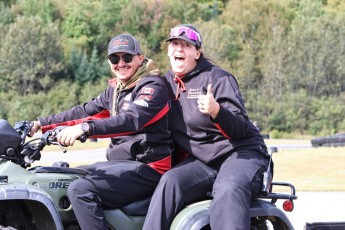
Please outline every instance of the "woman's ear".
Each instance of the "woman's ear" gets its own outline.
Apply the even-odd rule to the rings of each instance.
[[[197,51],[196,56],[196,58],[194,59],[198,60],[200,58],[201,54],[201,50],[199,49],[197,49],[196,53]]]

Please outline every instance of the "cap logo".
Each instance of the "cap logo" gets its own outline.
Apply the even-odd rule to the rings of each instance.
[[[128,46],[129,42],[127,39],[122,39],[124,38],[117,40],[116,39],[113,43],[113,47],[120,46]]]

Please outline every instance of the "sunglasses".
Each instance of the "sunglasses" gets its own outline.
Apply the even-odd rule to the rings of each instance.
[[[170,35],[171,37],[180,36],[184,33],[185,35],[188,39],[201,42],[201,38],[199,34],[195,31],[187,27],[175,27],[170,30]]]
[[[127,53],[121,56],[115,54],[111,55],[108,56],[109,61],[113,64],[118,64],[121,58],[122,58],[122,60],[126,63],[131,63],[133,59],[133,57],[136,55],[129,54]]]

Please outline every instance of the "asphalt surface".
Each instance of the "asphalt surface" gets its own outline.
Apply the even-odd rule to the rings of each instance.
[[[294,210],[286,214],[294,226],[296,230],[304,230],[306,223],[327,222],[345,222],[345,192],[299,192],[297,187],[296,189],[296,194],[299,198],[294,201]],[[57,152],[42,152],[42,156],[40,161],[36,163],[46,165],[58,161],[77,162],[86,160],[91,162],[102,161],[106,160],[105,155],[105,149],[98,149],[94,150],[86,150],[68,151],[67,153]],[[276,204],[278,208],[282,208],[283,201],[278,200]],[[278,146],[281,148],[289,148],[292,146]],[[308,146],[298,146],[303,148]]]
[[[296,195],[298,196],[298,199],[294,201],[294,209],[291,213],[284,212],[288,217],[296,230],[300,230],[304,229],[306,223],[327,222],[344,222],[344,230],[345,228],[345,192],[300,192],[296,191]],[[282,201],[277,201],[277,207],[282,208]]]

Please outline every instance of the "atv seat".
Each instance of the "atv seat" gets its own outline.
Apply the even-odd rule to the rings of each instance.
[[[86,175],[87,173],[88,172],[84,170],[79,168],[60,167],[45,166],[38,166],[34,167],[27,170],[34,173],[56,173],[71,174],[75,174]]]
[[[127,214],[133,216],[139,216],[146,215],[148,210],[149,205],[151,200],[151,197],[149,197],[142,200],[139,200],[122,207],[120,209]]]

